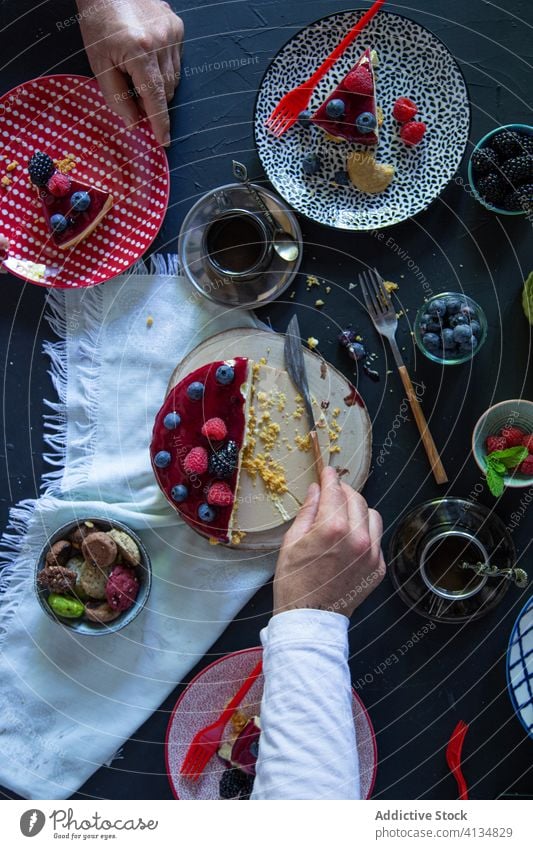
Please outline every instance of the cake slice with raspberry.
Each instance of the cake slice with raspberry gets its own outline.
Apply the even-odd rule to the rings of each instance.
[[[350,71],[311,117],[311,121],[337,140],[344,140],[368,146],[377,145],[379,134],[379,118],[376,100],[376,87],[372,52],[367,48]]]
[[[29,176],[36,189],[47,226],[57,247],[64,249],[74,247],[89,236],[109,211],[114,201],[111,194],[94,186],[75,179],[69,175],[58,170],[50,156],[37,150],[31,157],[28,167]]]

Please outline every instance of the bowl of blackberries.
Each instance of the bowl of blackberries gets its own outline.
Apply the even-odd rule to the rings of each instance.
[[[430,359],[440,364],[453,365],[467,362],[477,353],[485,341],[487,334],[487,321],[483,310],[471,297],[461,293],[445,292],[434,296],[423,304],[416,316],[414,330],[415,340],[421,351]]]
[[[489,210],[506,215],[524,215],[533,213],[533,127],[520,124],[509,124],[491,131],[480,140],[472,152],[468,166],[468,179],[476,199]]]

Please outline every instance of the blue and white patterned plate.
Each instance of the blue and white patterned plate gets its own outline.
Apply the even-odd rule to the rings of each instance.
[[[519,718],[530,737],[533,737],[533,595],[521,611],[512,630],[507,655],[507,674],[508,688],[513,706]]]
[[[255,114],[255,136],[259,157],[268,178],[277,191],[296,211],[321,224],[344,230],[365,231],[397,224],[422,211],[439,195],[452,178],[460,164],[468,142],[470,123],[470,106],[467,88],[462,72],[446,46],[428,30],[416,22],[403,16],[380,11],[319,84],[313,94],[309,107],[314,111],[350,69],[366,47],[377,50],[379,60],[377,71],[377,101],[385,116],[375,157],[379,162],[394,164],[396,177],[383,193],[373,195],[361,193],[351,184],[343,186],[334,182],[335,173],[346,168],[347,153],[361,147],[347,142],[334,143],[317,127],[304,128],[297,123],[278,140],[264,127],[265,121],[284,94],[308,78],[362,15],[362,11],[344,11],[318,20],[299,32],[281,48],[266,71],[258,92]],[[420,118],[429,128],[420,145],[411,149],[399,137],[400,126],[392,116],[393,105],[399,96],[409,96],[418,105]],[[317,153],[322,163],[320,174],[307,177],[302,170],[302,158],[309,153]]]

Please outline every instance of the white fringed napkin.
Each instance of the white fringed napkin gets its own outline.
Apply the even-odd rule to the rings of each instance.
[[[77,790],[96,768],[110,760],[123,742],[141,725],[211,646],[238,611],[273,572],[274,557],[210,546],[178,519],[155,484],[148,453],[152,425],[173,368],[193,346],[221,330],[237,326],[255,326],[251,315],[239,310],[225,311],[193,293],[188,283],[175,274],[175,260],[156,258],[153,275],[141,268],[93,289],[49,292],[49,323],[61,340],[44,345],[51,362],[50,374],[58,397],[45,417],[46,460],[54,467],[43,480],[43,496],[36,501],[24,501],[12,510],[10,527],[2,539],[3,561],[0,573],[0,783],[23,796],[36,799],[65,798]],[[71,519],[91,515],[119,519],[139,532],[152,558],[154,584],[146,609],[125,630],[111,636],[81,637],[46,618],[34,595],[33,574],[36,557],[49,532]]]

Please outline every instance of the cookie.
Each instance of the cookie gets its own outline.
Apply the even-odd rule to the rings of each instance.
[[[66,568],[73,572],[76,577],[73,591],[79,598],[83,599],[87,598],[87,595],[83,589],[80,580],[82,568],[84,564],[83,556],[76,554],[67,561]]]
[[[47,565],[37,574],[37,582],[40,587],[48,589],[50,592],[60,594],[73,592],[76,582],[76,573],[68,568],[61,566]]]
[[[72,546],[68,540],[59,540],[51,546],[46,556],[46,564],[52,566],[57,567],[59,566],[64,567],[70,555]]]
[[[118,550],[115,542],[107,532],[97,531],[89,535],[83,540],[81,548],[85,560],[102,569],[104,569],[112,565],[117,558]]]
[[[112,529],[107,534],[113,539],[122,558],[127,564],[133,567],[139,566],[141,562],[141,556],[139,548],[136,542],[128,534],[121,530],[117,529]]]
[[[80,569],[79,578],[79,583],[83,592],[92,599],[106,599],[106,587],[109,574],[107,570],[102,569],[86,561],[85,561]]]
[[[84,539],[89,535],[101,529],[91,521],[81,522],[69,535],[69,538],[72,544],[76,548],[80,549]]]
[[[106,603],[94,603],[90,602],[85,605],[85,617],[90,621],[105,624],[112,621],[120,616],[120,611],[114,610]]]

